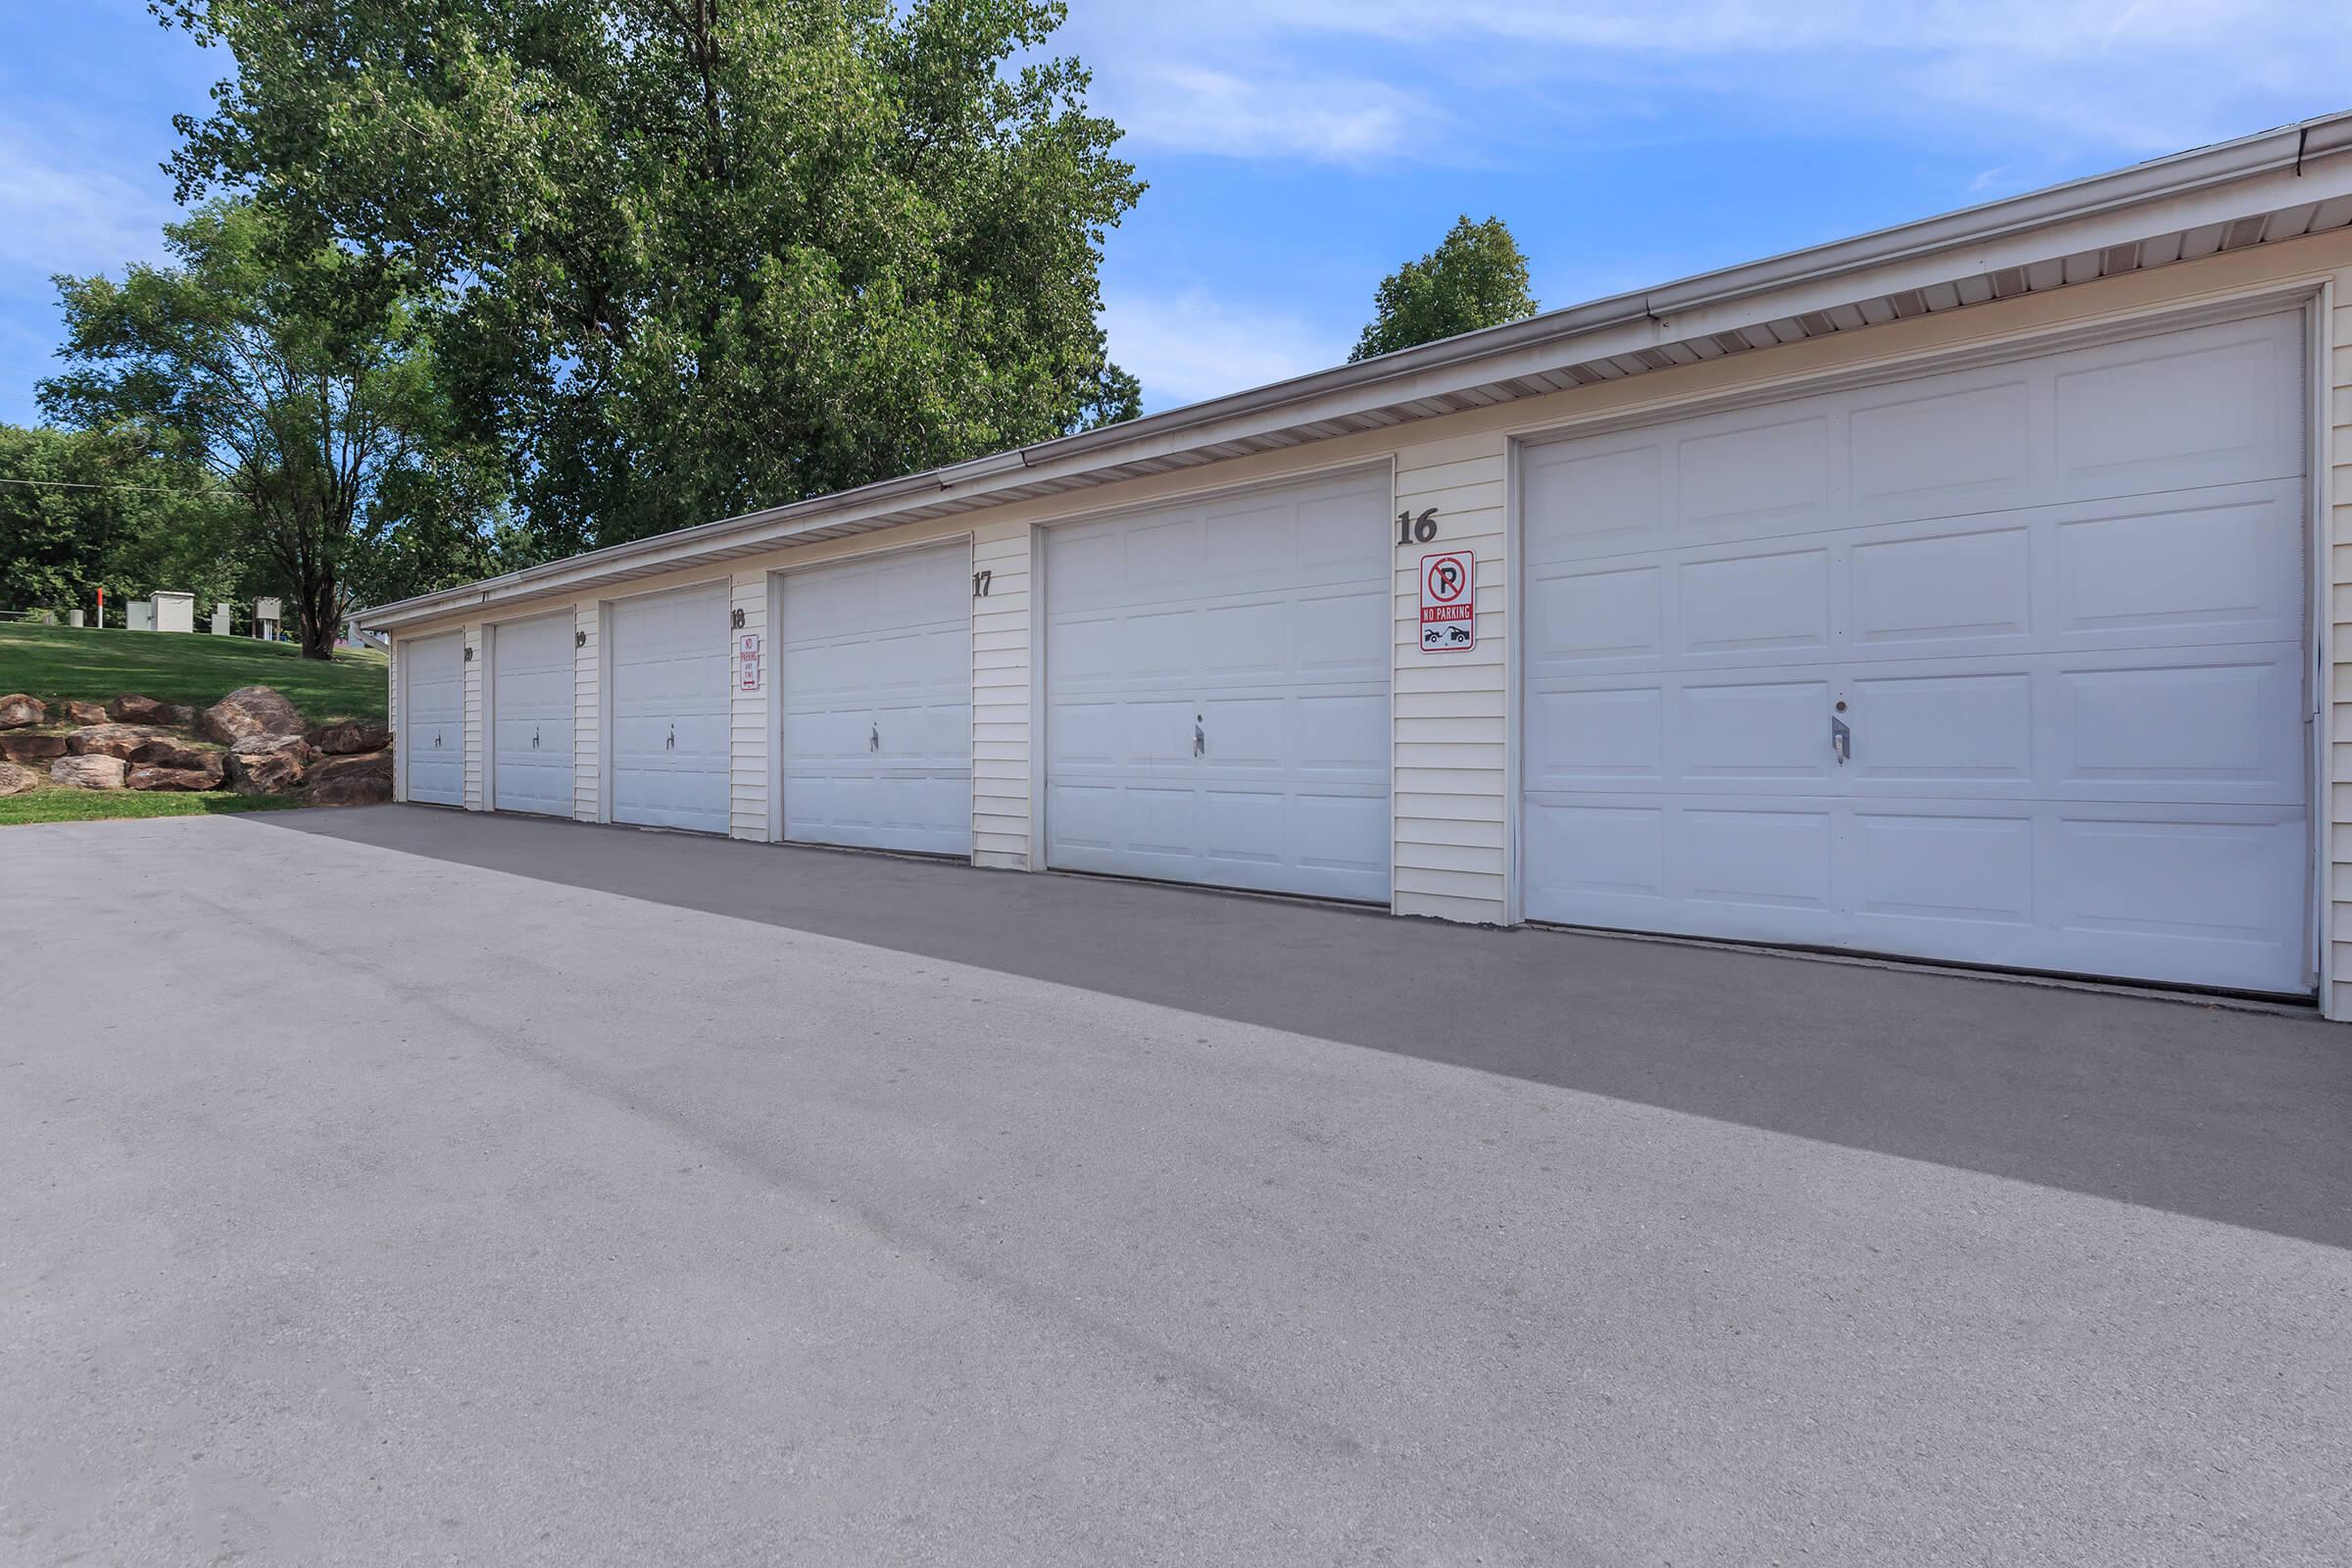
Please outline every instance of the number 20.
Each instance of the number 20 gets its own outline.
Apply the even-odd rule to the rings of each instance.
[[[1409,510],[1396,514],[1399,533],[1397,542],[1399,546],[1431,542],[1437,535],[1437,526],[1435,522],[1436,507],[1421,512],[1417,518]]]

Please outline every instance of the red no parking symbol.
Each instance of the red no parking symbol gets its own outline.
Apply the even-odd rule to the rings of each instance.
[[[1421,564],[1420,646],[1425,653],[1463,652],[1476,648],[1475,602],[1475,558],[1471,551],[1454,551],[1424,556]]]

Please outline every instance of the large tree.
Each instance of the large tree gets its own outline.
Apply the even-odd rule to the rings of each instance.
[[[233,501],[215,488],[209,476],[162,457],[134,438],[113,432],[0,425],[0,607],[18,610],[91,610],[101,586],[118,603],[164,588],[193,592],[201,605],[240,597],[254,584]]]
[[[455,429],[435,376],[429,340],[407,308],[341,251],[289,244],[271,216],[245,204],[216,203],[165,229],[172,264],[132,266],[122,279],[58,277],[69,368],[40,386],[42,409],[57,423],[129,443],[226,494],[240,536],[224,548],[253,562],[294,602],[303,654],[328,659],[342,618],[368,590],[370,574],[413,580],[418,542],[429,541],[432,578],[478,574],[497,499],[479,455]]]
[[[1366,325],[1349,357],[1352,362],[1533,316],[1540,307],[1531,293],[1527,264],[1508,228],[1497,217],[1475,224],[1463,214],[1435,250],[1385,277],[1377,293],[1374,319]]]
[[[1111,151],[1117,128],[1086,110],[1083,67],[1043,53],[1064,8],[1032,0],[151,0],[237,64],[209,119],[186,121],[174,168],[183,197],[221,186],[250,191],[296,230],[435,303],[443,361],[470,417],[505,437],[524,516],[551,551],[612,543],[1012,446],[1137,413],[1134,381],[1108,363],[1097,319],[1102,243],[1143,188]]]

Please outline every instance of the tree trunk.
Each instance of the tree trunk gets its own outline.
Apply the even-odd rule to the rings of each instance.
[[[297,596],[298,630],[301,658],[331,661],[339,629],[336,612],[337,594],[331,581],[307,585]]]

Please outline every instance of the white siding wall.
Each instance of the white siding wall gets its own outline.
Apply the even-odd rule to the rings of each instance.
[[[973,570],[992,572],[988,595],[973,602],[973,740],[974,863],[1024,869],[1032,865],[1031,823],[1031,583],[1036,528],[1025,521],[984,523],[975,533]]]
[[[395,801],[406,802],[406,754],[407,740],[402,727],[400,708],[401,687],[399,670],[401,638],[397,636],[388,639],[387,656],[387,722],[394,739],[393,797]]]
[[[2320,382],[2325,392],[2322,416],[2326,422],[2319,491],[2324,559],[2328,564],[2328,619],[2331,627],[2327,701],[2321,708],[2327,735],[2323,808],[2327,811],[2325,890],[2328,947],[2324,953],[2324,1003],[2330,1017],[2352,1021],[2352,266],[2334,274]]]
[[[2333,639],[2326,716],[2325,996],[2333,1015],[2352,1018],[2352,233],[2342,232],[2211,257],[2055,291],[1716,360],[1429,420],[869,535],[781,551],[735,564],[735,602],[766,638],[766,572],[939,537],[974,534],[974,569],[995,572],[989,598],[974,604],[974,844],[978,863],[1013,867],[1032,864],[1032,579],[1035,526],[1228,485],[1389,458],[1395,463],[1395,510],[1439,508],[1437,541],[1397,548],[1394,745],[1396,909],[1476,922],[1507,919],[1512,856],[1508,845],[1510,646],[1507,528],[1510,447],[1514,436],[1654,413],[1664,418],[1692,400],[1883,364],[1907,366],[1943,352],[2085,322],[2123,320],[2271,287],[2334,284],[2337,302],[2326,321],[2320,515]],[[1416,641],[1418,558],[1428,549],[1468,546],[1478,558],[1478,652],[1445,660],[1420,655]],[[733,720],[733,834],[767,837],[768,703],[775,672],[768,648],[759,694],[738,694]],[[593,819],[598,803],[600,607],[594,591],[569,600],[589,643],[577,652],[576,814]],[[466,667],[467,803],[480,805],[479,662]],[[708,578],[703,569],[630,584],[633,593]],[[453,628],[455,618],[404,629],[406,638]]]
[[[1394,907],[1396,912],[1496,924],[1507,919],[1505,805],[1510,785],[1504,761],[1508,662],[1506,528],[1507,436],[1494,430],[1403,447],[1396,458],[1395,513],[1437,511],[1435,540],[1396,547],[1394,744]],[[1428,654],[1419,647],[1419,564],[1424,554],[1466,548],[1476,554],[1476,647],[1467,654]]]
[[[464,807],[469,810],[487,810],[484,783],[485,771],[483,669],[485,665],[483,623],[476,621],[464,626]]]
[[[760,842],[770,838],[768,778],[770,696],[774,686],[773,650],[767,647],[768,575],[764,567],[735,571],[731,585],[731,608],[743,617],[742,627],[729,631],[730,729],[730,837]],[[748,692],[741,687],[739,662],[731,656],[747,633],[760,636],[760,686]]]
[[[602,606],[595,598],[587,598],[574,603],[574,753],[573,814],[576,820],[591,822],[599,820],[601,805],[601,740],[600,691]]]

